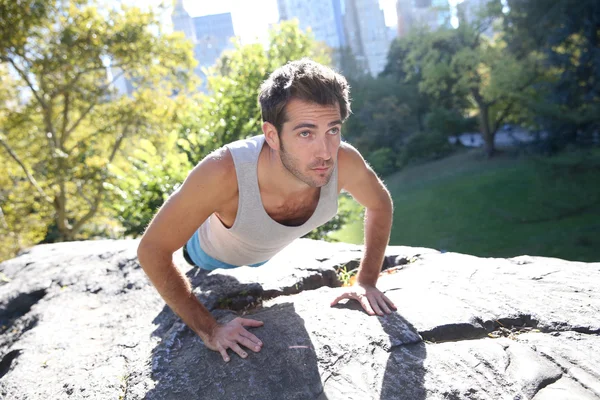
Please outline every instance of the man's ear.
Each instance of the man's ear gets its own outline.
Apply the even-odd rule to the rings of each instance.
[[[279,136],[277,130],[274,125],[268,122],[264,122],[262,126],[263,133],[264,133],[267,144],[274,150],[279,151],[280,149],[280,145]]]

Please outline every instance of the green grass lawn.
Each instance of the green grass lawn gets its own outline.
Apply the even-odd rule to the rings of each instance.
[[[508,257],[527,254],[585,261],[600,261],[600,151],[588,152],[585,164],[574,164],[585,155],[580,152],[545,158],[519,156],[508,151],[491,160],[486,159],[480,151],[476,149],[461,151],[448,158],[417,166],[408,167],[384,180],[393,197],[395,209],[390,244],[426,247],[481,256]],[[363,243],[362,221],[355,221],[332,235],[337,240],[352,243]]]

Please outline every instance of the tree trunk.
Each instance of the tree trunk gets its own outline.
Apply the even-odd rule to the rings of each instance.
[[[478,103],[479,107],[480,115],[481,131],[484,141],[484,147],[487,157],[489,158],[493,157],[495,153],[494,138],[494,131],[493,133],[490,126],[489,115],[489,106],[486,104]]]
[[[57,194],[54,199],[54,203],[53,203],[55,211],[55,221],[58,232],[58,237],[56,241],[61,242],[66,241],[70,228],[67,219],[65,205],[62,201],[63,197],[59,194]]]

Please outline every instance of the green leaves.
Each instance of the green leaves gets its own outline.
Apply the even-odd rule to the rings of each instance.
[[[392,47],[394,55],[404,57],[401,61],[390,60],[388,70],[397,72],[400,65],[403,70],[405,80],[417,81],[420,91],[432,99],[435,105],[448,109],[454,109],[465,114],[478,113],[480,117],[480,127],[486,143],[488,154],[493,155],[494,135],[501,124],[510,117],[524,100],[522,95],[539,79],[538,66],[541,60],[535,52],[519,58],[507,51],[502,32],[497,32],[492,40],[483,34],[492,20],[504,18],[499,8],[499,2],[495,3],[473,23],[462,23],[458,29],[442,29],[432,32],[420,30],[400,40]]]
[[[170,194],[174,192],[185,179],[188,172],[192,167],[187,161],[185,154],[172,152],[161,152],[149,140],[143,139],[138,142],[138,147],[127,160],[120,163],[114,168],[115,178],[119,185],[110,195],[113,200],[109,204],[117,219],[124,229],[123,234],[137,236],[142,234],[154,215]],[[167,135],[167,148],[173,149],[178,134],[174,131]]]
[[[533,52],[544,59],[544,78],[537,86],[538,95],[536,101],[527,103],[528,115],[527,122],[542,128],[550,134],[553,150],[559,149],[569,143],[579,143],[586,147],[593,143],[593,137],[600,128],[600,82],[597,78],[600,74],[600,51],[598,47],[600,36],[599,22],[600,18],[600,8],[596,0],[558,0],[550,3],[538,0],[516,0],[511,2],[510,9],[505,22],[509,50],[520,58]]]
[[[10,186],[10,196],[4,194],[0,201],[8,227],[22,246],[40,235],[26,235],[17,228],[30,220],[30,214],[39,198],[50,197],[39,217],[47,227],[52,225],[56,240],[72,240],[81,232],[94,232],[94,219],[105,225],[113,205],[130,198],[129,188],[136,185],[125,178],[131,176],[143,181],[144,177],[136,173],[131,156],[145,140],[157,151],[151,163],[160,165],[163,155],[173,150],[174,139],[169,139],[169,133],[174,131],[178,110],[184,107],[186,91],[196,86],[193,74],[194,61],[190,43],[175,35],[162,34],[157,17],[152,12],[130,7],[108,11],[98,10],[94,1],[2,1],[0,5],[3,17],[0,23],[0,78],[10,84],[11,91],[0,89],[0,123],[6,146],[0,150],[2,156],[13,154],[8,160],[8,179],[4,183]],[[116,79],[126,79],[134,90],[131,95],[120,96],[115,87]],[[31,195],[34,179],[45,196]],[[22,27],[23,31],[14,32],[15,25]],[[160,191],[169,192],[170,188],[161,186]],[[9,201],[23,206],[8,206]]]

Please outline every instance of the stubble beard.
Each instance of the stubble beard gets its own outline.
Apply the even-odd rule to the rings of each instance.
[[[280,159],[284,168],[285,168],[298,179],[306,184],[311,187],[316,187],[314,188],[325,186],[330,180],[333,172],[332,163],[331,161],[326,163],[319,162],[309,166],[309,168],[316,168],[324,165],[330,166],[328,171],[328,175],[324,178],[324,182],[322,181],[318,181],[311,177],[301,172],[300,167],[300,162],[291,155],[284,149],[283,143],[280,142]]]

